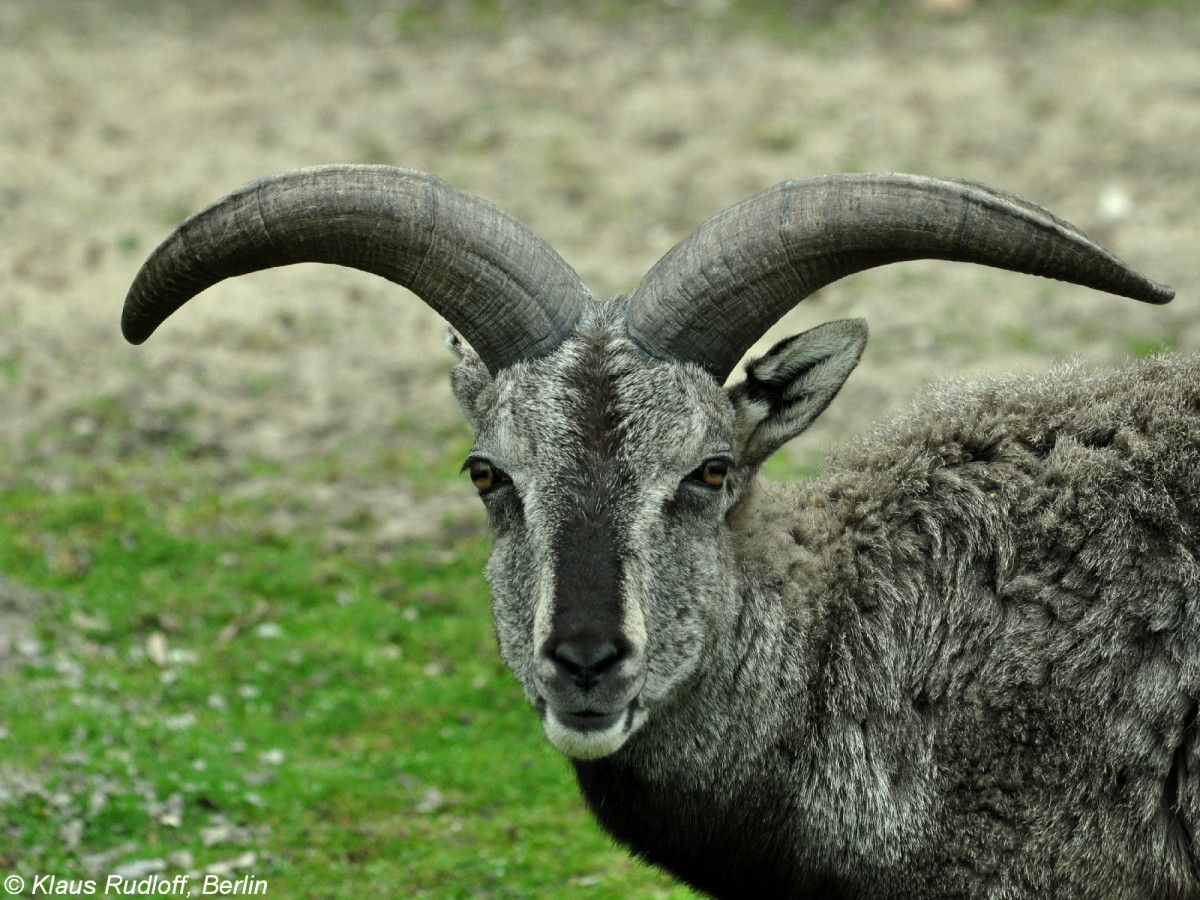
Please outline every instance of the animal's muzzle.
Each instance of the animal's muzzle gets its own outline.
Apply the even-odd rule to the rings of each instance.
[[[557,680],[568,681],[585,694],[609,679],[617,670],[620,663],[630,655],[630,645],[626,638],[586,635],[559,641],[546,647],[546,654],[555,668]]]

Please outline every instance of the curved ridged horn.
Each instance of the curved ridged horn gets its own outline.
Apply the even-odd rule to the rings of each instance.
[[[207,287],[235,275],[300,262],[334,263],[374,273],[411,290],[455,327],[493,372],[521,360],[546,354],[559,345],[577,321],[588,292],[574,270],[522,223],[483,199],[457,190],[431,174],[384,166],[331,165],[293,171],[248,184],[187,219],[146,260],[127,294],[121,326],[127,340],[141,344],[174,310]]]
[[[642,280],[628,300],[628,333],[652,357],[695,362],[722,382],[753,343],[784,314],[817,289],[854,272],[898,261],[932,258],[971,262],[1072,282],[1151,303],[1168,303],[1174,292],[1141,276],[1075,227],[1029,201],[975,182],[897,174],[850,174],[783,182],[731,207],[703,223],[665,255]]]

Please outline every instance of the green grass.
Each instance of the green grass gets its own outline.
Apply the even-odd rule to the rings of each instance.
[[[438,542],[417,542],[383,553],[369,544],[330,547],[317,520],[280,532],[265,524],[280,497],[229,500],[223,488],[229,474],[216,462],[194,458],[183,440],[165,449],[103,454],[103,460],[68,445],[51,459],[0,460],[0,574],[39,593],[31,611],[32,638],[0,656],[0,873],[100,878],[138,859],[169,861],[165,876],[243,858],[242,874],[268,880],[271,896],[603,897],[691,895],[613,846],[586,815],[567,762],[548,745],[515,680],[497,657],[482,570],[488,547],[478,529],[460,528]],[[460,463],[455,446],[438,465],[453,473]],[[51,467],[58,475],[54,491],[45,487]]]

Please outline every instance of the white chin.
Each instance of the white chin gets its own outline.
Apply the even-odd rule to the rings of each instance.
[[[569,727],[558,720],[552,710],[547,710],[544,720],[544,728],[550,742],[565,755],[574,759],[589,760],[600,758],[613,753],[621,747],[636,728],[640,721],[631,722],[626,714],[620,715],[614,723],[603,729],[581,730]],[[642,718],[635,712],[634,720]]]

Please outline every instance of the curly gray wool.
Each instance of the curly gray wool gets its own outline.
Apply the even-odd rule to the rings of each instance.
[[[792,741],[818,757],[842,747],[841,767],[831,775],[847,786],[868,781],[885,795],[869,804],[847,804],[851,821],[879,802],[899,823],[893,848],[880,844],[881,857],[908,857],[921,845],[937,866],[906,865],[914,883],[889,887],[912,894],[981,896],[1196,897],[1195,827],[1200,823],[1200,609],[1200,360],[1157,358],[1100,375],[1067,365],[1046,376],[945,384],[926,394],[913,411],[851,445],[835,458],[829,478],[794,486],[763,485],[737,518],[739,552],[771,566],[806,628],[807,696],[797,709]],[[853,742],[837,736],[840,727],[858,731]]]

